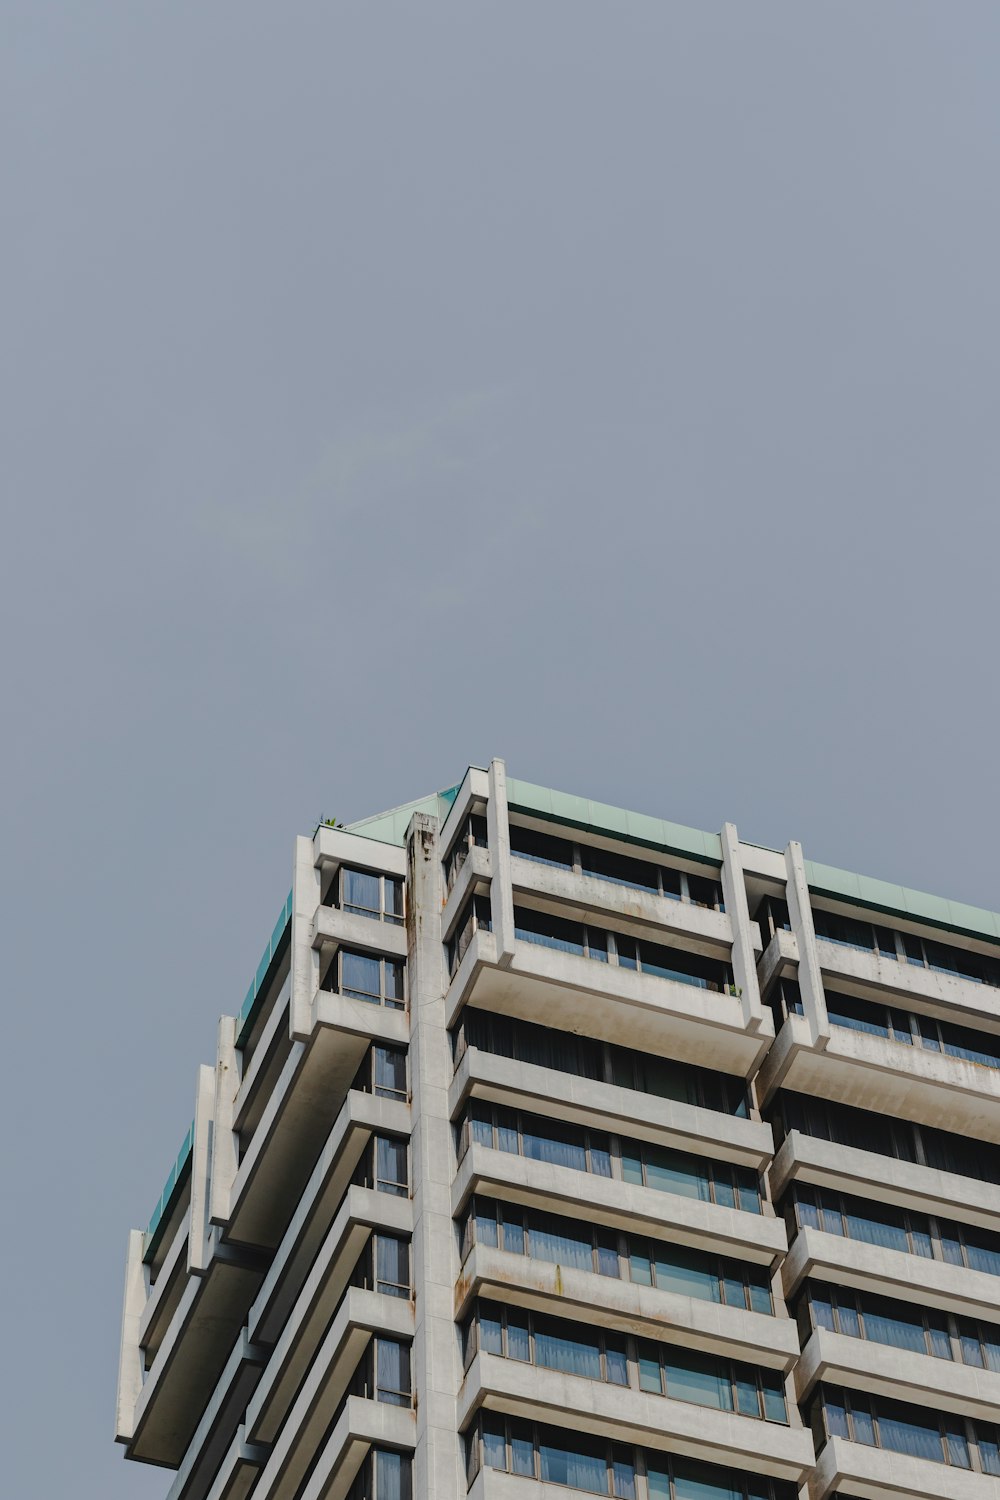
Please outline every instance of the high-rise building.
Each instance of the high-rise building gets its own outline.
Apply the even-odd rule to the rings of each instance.
[[[740,841],[731,823],[712,835],[514,780],[497,761],[445,792],[346,828],[324,825],[296,842],[292,888],[238,1015],[220,1020],[216,1064],[199,1070],[194,1119],[147,1228],[129,1235],[116,1431],[129,1457],[176,1469],[169,1500],[554,1500],[599,1494],[624,1500],[901,1500],[997,1500],[1000,1495],[1000,916],[810,862],[793,842],[782,853]]]

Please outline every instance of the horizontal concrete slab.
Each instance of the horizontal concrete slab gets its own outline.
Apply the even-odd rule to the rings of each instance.
[[[457,1217],[471,1194],[478,1191],[504,1200],[577,1216],[587,1221],[662,1238],[668,1236],[683,1243],[768,1265],[787,1248],[785,1222],[770,1215],[759,1216],[681,1196],[515,1156],[472,1143],[461,1162],[453,1186],[453,1211]]]
[[[808,1182],[863,1197],[1000,1231],[1000,1187],[978,1180],[812,1137],[795,1130],[789,1132],[776,1155],[770,1175],[772,1197],[777,1201],[792,1181]]]
[[[815,1457],[810,1432],[643,1392],[536,1367],[480,1351],[469,1368],[459,1395],[459,1427],[466,1427],[480,1407],[550,1423],[566,1430],[599,1435],[608,1439],[679,1454],[800,1483],[812,1468]]]
[[[1000,1374],[960,1363],[900,1349],[867,1340],[843,1336],[826,1329],[817,1329],[809,1340],[795,1371],[798,1399],[803,1401],[819,1379],[926,1407],[996,1422],[1000,1416]]]
[[[497,950],[493,933],[480,930],[475,934],[451,983],[447,997],[448,1025],[452,1027],[465,1004],[702,1065],[709,1056],[718,1069],[743,1078],[753,1075],[773,1037],[773,1021],[766,1011],[757,1032],[746,1029],[740,998],[521,941],[513,942],[513,960],[508,968],[497,967]]]
[[[703,1156],[734,1162],[761,1171],[770,1161],[774,1148],[772,1127],[759,1121],[744,1119],[634,1090],[515,1060],[469,1046],[460,1061],[448,1095],[452,1119],[457,1117],[469,1096],[518,1107],[540,1115],[674,1147]]]
[[[477,1244],[466,1259],[456,1290],[455,1321],[463,1319],[478,1296],[648,1338],[681,1343],[687,1346],[789,1372],[799,1355],[798,1332],[779,1299],[774,1317],[589,1272],[556,1265]]]

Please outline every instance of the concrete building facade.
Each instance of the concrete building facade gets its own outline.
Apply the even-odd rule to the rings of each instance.
[[[323,826],[295,843],[293,884],[239,1014],[220,1020],[216,1064],[199,1069],[193,1121],[146,1229],[129,1234],[115,1431],[128,1457],[174,1470],[168,1500],[565,1500],[598,1494],[625,1500],[1000,1500],[1000,916],[812,863],[793,842],[782,853],[742,842],[732,824],[711,835],[514,780],[498,760],[445,792],[346,828]]]

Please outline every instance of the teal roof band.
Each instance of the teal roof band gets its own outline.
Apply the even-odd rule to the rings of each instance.
[[[243,1046],[247,1032],[253,1020],[258,1000],[267,984],[271,969],[279,952],[283,947],[286,934],[290,934],[290,927],[292,911],[292,892],[290,892],[273,929],[270,939],[262,955],[253,979],[241,1007],[237,1023],[237,1046]]]
[[[1000,915],[977,907],[916,891],[891,883],[805,860],[805,871],[810,890],[816,894],[862,906],[868,909],[977,939],[1000,944]]]
[[[174,1163],[169,1172],[159,1199],[151,1215],[145,1236],[143,1260],[147,1262],[153,1258],[170,1218],[170,1210],[189,1176],[193,1146],[194,1121],[192,1121]]]
[[[585,798],[551,790],[525,782],[507,778],[508,803],[511,810],[532,816],[539,816],[578,829],[588,829],[639,846],[668,852],[718,867],[722,861],[722,848],[719,836],[643,814],[628,811]]]

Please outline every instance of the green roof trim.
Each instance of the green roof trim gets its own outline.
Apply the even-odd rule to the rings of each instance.
[[[720,836],[581,797],[552,790],[519,780],[507,778],[508,804],[511,810],[530,816],[541,817],[578,829],[589,829],[632,844],[677,855],[717,867],[722,864],[722,846]]]
[[[346,825],[345,831],[381,842],[400,846],[404,845],[406,832],[413,815],[418,813],[436,817],[443,822],[456,798],[461,784],[455,786],[362,820]]]
[[[884,881],[806,860],[804,864],[808,886],[814,894],[852,903],[880,913],[898,917],[977,939],[1000,944],[1000,914],[962,903],[916,891]]]
[[[190,1175],[193,1144],[194,1122],[192,1121],[174,1163],[171,1168],[158,1201],[153,1211],[145,1234],[143,1260],[146,1264],[154,1257],[167,1227],[174,1206]]]
[[[238,1016],[236,1046],[242,1047],[251,1028],[264,993],[268,987],[273,971],[286,949],[290,936],[292,908],[292,892],[289,892],[245,997]]]

